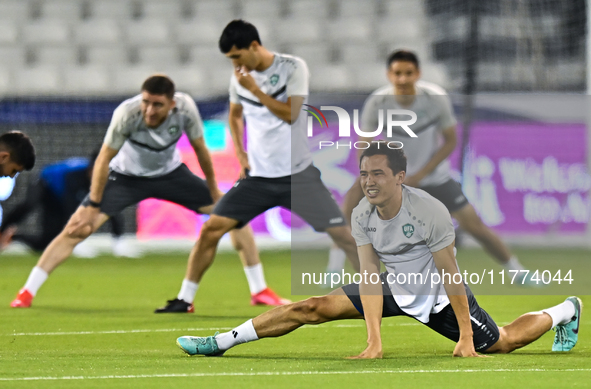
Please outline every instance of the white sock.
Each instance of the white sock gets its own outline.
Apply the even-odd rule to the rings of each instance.
[[[40,267],[35,266],[32,270],[23,288],[27,290],[34,296],[36,295],[38,290],[48,278],[48,273]]]
[[[183,300],[188,303],[193,303],[195,295],[198,289],[199,285],[199,284],[186,279],[184,279],[179,293],[177,297],[179,299]]]
[[[346,258],[346,253],[341,249],[337,247],[331,247],[329,254],[329,258],[326,270],[327,273],[336,273],[340,272],[344,269]]]
[[[266,289],[267,287],[263,271],[263,268],[261,263],[253,266],[245,266],[244,269],[249,286],[251,295],[254,295]]]
[[[217,344],[220,350],[226,350],[239,344],[245,343],[253,341],[260,339],[259,338],[255,330],[251,319],[246,322],[228,332],[220,334],[215,337]]]
[[[541,310],[548,314],[549,314],[553,321],[552,328],[560,324],[566,324],[570,322],[575,314],[576,313],[574,304],[570,301],[564,301],[564,302],[553,307]]]
[[[516,256],[511,256],[508,262],[502,265],[504,266],[506,270],[513,270],[518,271],[525,270],[525,269]]]

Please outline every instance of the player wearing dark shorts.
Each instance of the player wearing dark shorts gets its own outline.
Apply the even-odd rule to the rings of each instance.
[[[404,186],[406,159],[402,151],[379,147],[374,144],[363,152],[360,165],[361,183],[365,196],[354,210],[352,216],[352,231],[356,241],[361,265],[361,283],[346,285],[325,296],[312,298],[272,310],[250,320],[227,332],[204,337],[184,336],[177,339],[177,345],[187,354],[196,355],[220,356],[234,346],[263,338],[283,336],[305,324],[316,324],[345,319],[365,319],[367,331],[367,348],[352,359],[382,358],[381,322],[383,317],[405,315],[413,318],[455,342],[453,356],[478,357],[477,350],[486,353],[507,353],[533,342],[555,326],[557,332],[552,351],[570,351],[577,343],[582,303],[577,297],[569,297],[563,303],[544,310],[523,315],[508,325],[499,328],[485,310],[480,308],[470,290],[463,282],[454,254],[455,234],[450,214],[442,203],[422,190]],[[450,274],[449,281],[432,283],[429,274]],[[381,263],[387,271],[379,275]]]
[[[484,352],[495,343],[499,338],[499,330],[495,322],[486,311],[479,306],[474,296],[467,285],[466,290],[473,334],[474,346],[477,351]],[[428,320],[425,325],[454,342],[458,342],[460,337],[460,331],[456,317],[451,305],[447,305],[442,310],[437,313],[430,313]],[[383,297],[382,317],[406,316],[414,318],[399,307],[388,285],[388,272],[384,272],[380,274]],[[352,283],[342,287],[344,292],[361,315],[364,316],[363,306],[359,290],[359,284]]]
[[[320,179],[320,173],[312,164],[312,158],[307,141],[305,115],[300,115],[301,107],[307,100],[309,75],[306,63],[302,59],[288,55],[271,52],[263,47],[256,28],[251,24],[242,20],[236,20],[229,23],[222,33],[219,43],[220,50],[231,60],[235,70],[230,82],[229,125],[238,159],[242,167],[241,178],[216,206],[211,217],[204,225],[199,239],[190,257],[184,282],[191,282],[197,285],[213,261],[219,240],[225,233],[241,226],[256,216],[273,207],[280,206],[290,209],[301,216],[317,230],[327,232],[336,244],[344,250],[354,266],[358,269],[358,260],[354,242],[340,210]],[[243,140],[245,121],[248,126],[247,134],[248,154],[244,147]]]
[[[276,206],[280,206],[291,210],[300,216],[318,232],[323,232],[332,227],[344,226],[345,222],[342,213],[328,189],[324,185],[320,178],[320,172],[314,165],[309,165],[305,170],[291,176],[274,178],[256,177],[249,176],[237,182],[235,186],[221,199],[214,209],[213,214],[238,220],[238,228],[265,211]]]
[[[196,212],[209,214],[213,208],[214,202],[222,196],[217,186],[210,155],[203,137],[203,123],[193,99],[187,94],[175,91],[174,82],[164,75],[154,75],[144,81],[139,95],[125,101],[115,110],[101,149],[94,165],[89,193],[71,217],[61,233],[55,237],[43,253],[17,297],[11,304],[12,307],[30,307],[34,296],[53,270],[68,258],[76,245],[85,239],[110,218],[129,206],[148,198],[154,198],[171,201]],[[258,256],[252,231],[249,227],[234,231],[233,240],[247,263],[258,264]],[[195,151],[206,180],[196,177],[181,161],[181,155],[175,145],[184,133]],[[192,300],[182,300],[183,295],[172,301],[174,312],[193,312]]]

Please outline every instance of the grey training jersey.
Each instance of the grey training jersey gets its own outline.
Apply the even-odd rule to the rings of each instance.
[[[158,128],[148,128],[144,121],[140,106],[142,98],[141,94],[124,101],[115,110],[103,143],[119,151],[110,164],[111,169],[122,174],[134,176],[153,177],[165,175],[177,168],[181,163],[180,153],[175,146],[184,131],[190,140],[201,138],[203,134],[203,123],[195,103],[189,95],[177,91],[174,96],[177,105],[169,113],[164,122]]]
[[[306,115],[300,113],[296,121],[290,124],[278,118],[268,108],[261,104],[257,97],[241,86],[232,74],[229,91],[230,103],[242,105],[247,128],[247,143],[249,164],[251,168],[250,175],[269,178],[288,176],[302,171],[312,163],[312,158],[309,148],[306,132]],[[261,90],[275,99],[285,103],[290,96],[302,96],[306,104],[308,97],[309,73],[306,63],[300,58],[283,54],[274,53],[274,60],[271,66],[263,71],[251,71],[250,74],[254,79]]]
[[[393,127],[393,139],[403,142],[403,149],[407,158],[407,175],[413,175],[426,165],[439,148],[441,141],[441,132],[445,129],[455,125],[456,120],[453,114],[452,106],[448,96],[444,89],[434,84],[422,81],[415,83],[416,97],[411,106],[401,106],[395,99],[393,86],[389,85],[378,89],[369,96],[364,105],[361,118],[362,130],[368,132],[378,129],[379,109],[383,109],[384,123],[388,123],[385,116],[388,109],[402,109],[414,111],[417,116],[417,121],[408,127],[416,134],[418,138],[411,138],[401,127]],[[442,184],[450,179],[450,163],[447,158],[439,164],[433,171],[420,182],[421,186]],[[408,116],[401,115],[398,120],[409,120]],[[383,134],[387,134],[384,129]]]
[[[455,233],[450,214],[442,203],[421,189],[402,186],[402,205],[398,214],[390,220],[383,220],[378,216],[376,208],[364,197],[352,213],[352,234],[358,246],[370,244],[389,273],[389,286],[396,302],[404,312],[424,323],[429,322],[429,314],[439,312],[450,303],[443,285],[438,284],[431,288],[431,274],[438,273],[432,254],[452,244],[455,238]],[[400,283],[390,281],[398,274]]]

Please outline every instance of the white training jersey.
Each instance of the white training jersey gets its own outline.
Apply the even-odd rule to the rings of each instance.
[[[435,84],[419,81],[415,84],[416,98],[410,106],[402,106],[394,99],[394,86],[388,85],[378,89],[371,94],[365,102],[361,117],[362,130],[367,132],[374,131],[378,128],[379,110],[383,110],[384,123],[388,123],[385,117],[388,109],[402,109],[414,111],[417,116],[417,121],[408,127],[416,134],[418,138],[412,138],[400,127],[393,127],[392,138],[403,143],[403,149],[407,158],[407,175],[411,176],[424,167],[441,146],[441,131],[457,124],[449,97],[444,89]],[[451,178],[450,172],[451,168],[449,160],[445,159],[428,175],[419,182],[421,186],[442,184]],[[399,120],[404,121],[410,118],[405,115],[400,115]]]
[[[294,123],[290,124],[278,118],[251,93],[240,85],[233,74],[230,83],[229,94],[231,103],[242,105],[247,128],[247,143],[248,159],[251,169],[249,175],[254,176],[272,178],[288,176],[302,171],[312,163],[312,156],[309,149],[306,131],[305,115],[300,114]],[[308,101],[309,75],[306,63],[300,58],[283,54],[274,53],[274,60],[271,66],[263,71],[251,71],[250,74],[254,79],[261,90],[275,99],[285,103],[290,96],[304,96],[304,103]]]
[[[162,124],[156,128],[147,128],[141,110],[142,94],[138,95],[123,102],[115,110],[104,140],[106,145],[119,151],[110,163],[110,168],[119,173],[132,176],[153,177],[165,175],[177,168],[181,163],[180,153],[175,146],[184,131],[190,140],[201,138],[203,134],[203,123],[194,100],[187,94],[180,92],[175,92],[174,99],[176,104]]]
[[[383,220],[378,216],[376,208],[364,197],[352,213],[352,234],[358,246],[370,244],[389,273],[389,286],[396,302],[404,312],[424,323],[428,323],[430,314],[439,312],[450,303],[442,283],[431,287],[431,274],[438,273],[432,254],[452,244],[455,238],[455,233],[450,214],[442,203],[421,189],[402,186],[402,205],[398,214],[390,220]]]

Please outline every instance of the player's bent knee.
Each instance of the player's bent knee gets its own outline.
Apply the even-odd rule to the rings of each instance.
[[[67,227],[65,231],[65,233],[68,238],[78,240],[83,240],[87,238],[93,233],[93,229],[91,225],[85,225],[87,226],[82,226],[78,228],[74,231],[69,233]]]
[[[319,324],[323,323],[327,321],[326,315],[324,314],[323,307],[325,306],[323,297],[312,297],[307,299],[293,304],[292,310],[296,315],[300,322],[304,324]]]
[[[203,240],[213,240],[217,241],[221,239],[225,233],[230,230],[222,223],[214,219],[210,219],[204,223],[201,234],[200,239]]]

